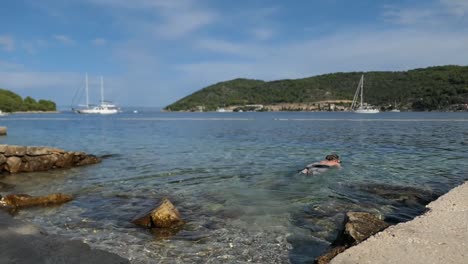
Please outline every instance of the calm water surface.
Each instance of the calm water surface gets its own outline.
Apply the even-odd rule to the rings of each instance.
[[[468,113],[382,113],[374,115],[360,115],[349,113],[162,113],[146,109],[137,114],[123,114],[111,116],[86,116],[69,113],[36,115],[11,115],[0,119],[0,125],[8,127],[8,136],[0,138],[0,144],[42,145],[82,151],[98,155],[113,154],[101,164],[68,170],[8,176],[1,181],[17,185],[13,191],[37,195],[59,192],[74,194],[76,200],[58,207],[21,210],[15,217],[37,223],[49,232],[84,241],[94,247],[109,250],[138,263],[245,263],[307,263],[324,251],[337,234],[344,212],[353,210],[373,212],[392,223],[408,220],[424,211],[424,204],[442,194],[467,179]],[[170,237],[136,227],[129,222],[135,215],[157,203],[164,196],[169,197],[188,222],[179,233]],[[328,153],[338,153],[342,158],[343,169],[330,171],[316,176],[299,175],[295,172],[307,164],[321,159]]]

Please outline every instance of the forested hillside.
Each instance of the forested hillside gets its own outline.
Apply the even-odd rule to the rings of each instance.
[[[326,74],[302,79],[288,80],[281,80],[266,82],[258,80],[240,79],[217,83],[202,89],[166,107],[166,111],[192,111],[202,107],[206,111],[215,110],[219,107],[225,107],[234,105],[261,104],[267,105],[283,103],[304,103],[328,100],[352,100],[362,73],[365,77],[364,88],[365,102],[381,107],[396,103],[405,109],[418,111],[435,110],[455,110],[460,105],[468,103],[468,66],[438,66],[434,67],[397,72],[358,72]]]
[[[8,90],[0,89],[0,110],[4,112],[25,111],[56,111],[56,104],[49,100],[44,100],[42,99],[38,101],[28,96],[23,100],[23,98],[17,94]]]

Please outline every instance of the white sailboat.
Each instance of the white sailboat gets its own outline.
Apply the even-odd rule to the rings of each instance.
[[[370,105],[363,103],[363,93],[364,79],[364,75],[362,75],[352,102],[351,109],[354,113],[367,114],[372,114],[379,113],[380,111]],[[360,97],[360,102],[358,102],[358,97]]]
[[[85,108],[80,109],[76,110],[77,113],[84,114],[114,114],[119,113],[119,111],[118,107],[114,104],[108,101],[104,101],[104,91],[103,78],[101,75],[101,101],[99,105],[95,106],[91,106],[89,103],[88,81],[88,77],[86,73],[86,84],[85,88],[86,96],[86,103]]]
[[[400,112],[400,111],[397,107],[396,100],[394,106],[394,108],[389,112]]]

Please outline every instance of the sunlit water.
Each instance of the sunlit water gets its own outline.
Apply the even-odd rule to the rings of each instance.
[[[346,211],[370,211],[393,223],[406,221],[423,212],[425,204],[467,179],[468,113],[384,113],[373,115],[363,115],[348,113],[162,113],[146,109],[137,114],[123,114],[111,116],[86,116],[69,113],[44,115],[11,115],[0,119],[0,125],[8,126],[8,136],[0,138],[0,144],[42,145],[82,151],[98,155],[113,154],[99,165],[40,173],[20,174],[6,177],[1,181],[17,185],[11,192],[39,195],[57,192],[71,193],[76,198],[72,202],[56,207],[21,210],[15,217],[37,223],[49,232],[84,241],[94,247],[111,251],[129,259],[134,263],[238,263],[249,262],[264,263],[308,263],[325,250],[336,236]],[[154,205],[167,196],[178,207],[187,223],[175,236],[166,236],[134,226],[130,221],[135,215]],[[343,169],[312,176],[300,175],[295,172],[307,164],[322,159],[328,153],[338,153],[342,158]]]

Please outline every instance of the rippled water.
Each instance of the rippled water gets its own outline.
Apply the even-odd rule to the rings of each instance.
[[[0,144],[43,145],[82,151],[98,155],[113,154],[101,164],[68,170],[8,176],[1,181],[17,185],[13,191],[36,195],[58,192],[72,193],[76,200],[58,207],[21,210],[15,217],[37,223],[49,232],[84,241],[95,247],[112,251],[137,263],[157,262],[164,263],[233,263],[246,262],[269,263],[306,263],[324,251],[337,234],[344,212],[353,210],[374,212],[392,223],[408,220],[424,211],[424,205],[468,178],[466,152],[468,144],[468,113],[383,113],[369,116],[349,113],[162,113],[146,109],[138,114],[124,114],[112,116],[85,116],[68,113],[44,115],[11,115],[0,119],[0,125],[8,126],[8,136],[0,138]],[[129,222],[135,215],[157,203],[165,195],[170,198],[188,222],[180,232],[173,236],[138,228]],[[298,175],[296,170],[333,152],[341,155],[343,168],[314,176]]]

